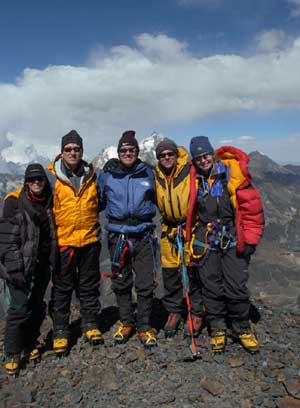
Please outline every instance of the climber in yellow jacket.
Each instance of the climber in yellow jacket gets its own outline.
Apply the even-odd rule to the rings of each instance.
[[[158,160],[158,164],[155,169],[156,173],[157,204],[162,216],[162,232],[160,246],[162,273],[164,288],[164,294],[163,303],[169,315],[166,323],[164,329],[166,337],[173,337],[182,323],[182,310],[183,292],[181,280],[180,267],[181,262],[176,245],[176,235],[180,227],[185,236],[185,223],[188,210],[190,193],[190,165],[188,162],[188,154],[183,147],[178,147],[171,139],[164,139],[156,146],[156,156]],[[202,324],[202,302],[201,291],[198,285],[193,285],[194,274],[191,273],[191,268],[189,268],[190,292],[193,308],[192,313],[194,334],[199,334]],[[185,261],[188,266],[189,260],[188,246],[184,245],[185,257]]]
[[[93,166],[82,160],[83,150],[82,137],[74,130],[73,130],[62,138],[61,153],[48,167],[48,177],[53,190],[53,210],[57,231],[57,235],[60,257],[59,267],[53,277],[53,286],[51,300],[54,328],[54,337],[53,348],[58,355],[66,352],[68,348],[70,306],[73,290],[75,290],[80,302],[82,323],[82,327],[85,338],[93,344],[102,343],[102,336],[97,326],[97,315],[100,309],[99,298],[99,285],[100,279],[99,264],[100,244],[99,240],[98,207],[98,195],[96,183],[96,176]]]

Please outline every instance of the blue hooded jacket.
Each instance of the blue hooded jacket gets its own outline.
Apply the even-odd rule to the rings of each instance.
[[[118,159],[111,159],[105,165],[102,173],[98,179],[100,210],[106,209],[106,216],[109,222],[104,226],[108,231],[128,234],[133,233],[140,233],[148,230],[154,227],[152,220],[156,212],[156,191],[153,171],[144,163],[138,159],[133,168],[129,170],[124,167]]]

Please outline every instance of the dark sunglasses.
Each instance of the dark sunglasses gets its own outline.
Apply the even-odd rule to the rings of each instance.
[[[200,162],[203,160],[204,161],[211,158],[212,156],[212,154],[211,153],[207,153],[202,155],[201,155],[195,158],[195,161]]]
[[[138,150],[134,147],[130,148],[121,148],[119,151],[120,154],[126,154],[127,152],[130,153],[136,153],[137,151]]]
[[[41,182],[46,181],[46,178],[42,176],[31,176],[33,177],[28,177],[26,178],[26,182],[33,183],[36,181]]]
[[[167,153],[162,153],[159,155],[159,159],[165,158],[168,157],[175,157],[176,155],[176,153],[174,152],[165,152]]]
[[[66,147],[62,150],[65,152],[69,153],[73,151],[76,153],[77,153],[81,151],[81,147]]]

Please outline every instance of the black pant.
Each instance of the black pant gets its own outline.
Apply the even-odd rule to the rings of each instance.
[[[100,276],[99,263],[99,258],[101,246],[99,242],[78,248],[74,248],[74,253],[68,266],[66,266],[66,254],[61,253],[61,264],[60,271],[57,275],[53,277],[53,285],[51,298],[54,326],[54,335],[59,330],[63,330],[67,336],[68,333],[70,311],[70,307],[73,290],[75,290],[80,302],[82,325],[83,331],[97,327],[97,316],[100,310],[99,293]]]
[[[249,276],[248,269],[248,259],[245,259],[242,255],[238,255],[235,248],[231,248],[225,253],[211,251],[205,261],[203,265],[198,268],[199,274],[203,287],[203,298],[206,311],[206,318],[213,332],[217,330],[226,330],[225,318],[229,319],[235,331],[240,332],[245,331],[248,326],[250,304],[247,284]]]
[[[137,296],[137,328],[138,332],[143,332],[151,329],[150,320],[154,289],[154,275],[153,271],[154,267],[153,253],[150,241],[146,236],[129,237],[132,248],[126,252],[124,265],[120,273],[111,278],[112,285],[112,289],[115,293],[120,315],[120,319],[123,324],[129,326],[134,326],[135,322],[134,317],[134,311],[132,301],[132,290],[134,282]],[[111,258],[113,259],[118,238],[118,234],[110,234],[108,242]],[[136,275],[134,280],[133,272]],[[114,265],[111,270],[115,270]]]
[[[178,268],[162,268],[162,275],[163,279],[164,291],[163,303],[168,313],[172,313],[181,314],[182,312],[183,290],[181,273]],[[203,304],[201,286],[200,282],[199,277],[195,268],[188,268],[189,286],[190,295],[192,310],[192,314],[199,316],[203,316]]]
[[[8,288],[10,297],[10,306],[7,313],[4,346],[6,355],[20,354],[23,350],[30,351],[37,345],[37,340],[40,335],[40,328],[46,315],[46,304],[43,300],[50,278],[50,273],[48,267],[44,263],[43,268],[41,264],[35,274],[34,285],[32,289],[31,294],[24,290],[16,288],[10,284],[8,284]]]

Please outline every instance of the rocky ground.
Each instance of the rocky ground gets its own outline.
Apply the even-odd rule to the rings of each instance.
[[[152,350],[144,350],[135,336],[125,345],[114,346],[110,335],[118,318],[116,308],[112,306],[103,310],[99,321],[104,334],[105,344],[93,349],[81,338],[78,307],[73,306],[72,319],[73,344],[69,355],[59,359],[55,357],[51,348],[51,321],[48,316],[43,326],[43,334],[45,341],[45,350],[40,363],[34,367],[27,366],[22,369],[18,378],[8,380],[2,368],[0,375],[1,408],[26,407],[150,407],[179,408],[206,407],[281,407],[300,407],[300,381],[299,340],[300,304],[292,303],[283,308],[261,299],[256,299],[253,318],[256,322],[255,329],[262,346],[260,353],[253,355],[249,354],[229,337],[225,353],[215,356],[210,353],[206,328],[197,340],[200,357],[193,361],[188,342],[180,332],[174,339],[165,339],[161,329],[164,318],[159,300],[155,301],[154,324],[158,330],[159,346]],[[0,341],[3,341],[4,324],[2,323]]]
[[[104,334],[105,344],[93,349],[83,339],[81,335],[78,304],[72,306],[72,346],[69,356],[58,359],[51,349],[51,319],[47,316],[42,328],[42,337],[45,343],[45,349],[40,363],[35,366],[26,366],[25,362],[18,378],[7,378],[4,369],[0,366],[0,408],[35,407],[43,408],[62,407],[133,407],[190,408],[195,407],[224,408],[276,407],[280,408],[300,407],[300,347],[299,336],[300,314],[300,284],[299,257],[291,262],[284,259],[285,253],[263,245],[252,261],[249,282],[253,297],[252,320],[261,345],[261,351],[254,355],[249,354],[229,336],[225,353],[215,356],[210,353],[208,336],[206,328],[196,341],[200,356],[197,360],[192,359],[189,340],[184,338],[182,333],[178,333],[174,339],[165,339],[162,329],[166,316],[161,304],[162,286],[159,278],[154,306],[153,325],[158,333],[159,346],[152,350],[144,350],[135,336],[125,345],[114,346],[111,335],[117,323],[118,315],[108,278],[102,282],[101,299],[102,311],[99,317],[99,325]],[[101,264],[102,272],[109,271],[110,264],[104,249]],[[2,349],[4,325],[0,311],[0,350]],[[267,253],[269,261],[265,263]]]

